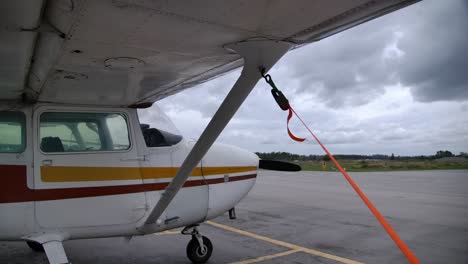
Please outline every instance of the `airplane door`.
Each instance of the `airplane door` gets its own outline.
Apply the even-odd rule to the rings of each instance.
[[[31,197],[31,190],[33,185],[32,166],[32,145],[30,141],[31,137],[31,120],[29,107],[21,110],[6,111],[0,110],[0,178],[1,182],[0,199],[0,227],[2,237],[13,237],[33,231],[34,227],[34,208],[33,197]]]
[[[55,109],[41,107],[34,114],[34,170],[34,184],[37,195],[36,208],[36,220],[41,227],[77,227],[127,224],[136,222],[144,216],[145,210],[145,196],[141,189],[142,180],[136,146],[134,142],[134,133],[129,118],[133,116],[126,111],[104,110],[100,111],[83,109]]]

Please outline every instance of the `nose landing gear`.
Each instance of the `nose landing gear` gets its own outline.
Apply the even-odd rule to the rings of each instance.
[[[185,235],[189,235],[193,236],[187,246],[186,251],[187,256],[192,263],[197,264],[202,264],[207,262],[211,256],[213,249],[211,241],[207,237],[200,235],[198,229],[198,224],[196,225],[192,225],[184,228],[181,233]]]

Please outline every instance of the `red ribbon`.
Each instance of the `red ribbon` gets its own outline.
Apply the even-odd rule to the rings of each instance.
[[[290,120],[291,119],[293,115],[293,111],[292,111],[291,107],[289,107],[289,111],[287,119],[287,131],[290,138],[298,142],[302,142],[305,141],[305,138],[301,138],[297,137],[293,134],[292,133],[289,128],[289,124]]]

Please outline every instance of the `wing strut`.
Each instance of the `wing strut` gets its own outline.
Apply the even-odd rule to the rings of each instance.
[[[244,66],[240,76],[215,114],[190,152],[182,164],[176,175],[162,194],[160,199],[151,212],[145,222],[139,229],[145,233],[149,233],[153,228],[151,227],[163,213],[187,179],[217,138],[239,108],[261,77],[259,73],[259,68],[263,67],[268,70],[289,50],[292,44],[287,42],[264,40],[252,40],[228,45],[227,44],[226,48],[235,52],[243,57],[244,61]]]

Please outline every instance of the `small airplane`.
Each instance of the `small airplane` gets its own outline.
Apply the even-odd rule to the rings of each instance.
[[[322,39],[357,25],[417,2],[413,0],[298,1],[222,1],[66,0],[24,0],[20,1],[2,1],[0,11],[0,178],[2,182],[0,194],[0,241],[25,241],[35,251],[45,251],[50,264],[69,263],[62,243],[67,240],[108,237],[133,237],[183,227],[182,233],[192,237],[187,247],[188,258],[194,263],[205,263],[211,256],[213,246],[209,239],[199,234],[198,224],[228,212],[233,219],[236,205],[254,185],[259,168],[282,170],[299,170],[297,166],[259,160],[255,154],[232,146],[213,143],[261,77],[259,68],[269,70],[287,51]],[[193,142],[165,128],[172,126],[169,120],[156,106],[153,110],[155,128],[139,122],[137,109],[149,107],[155,102],[240,67],[244,67],[241,75],[198,140]]]

